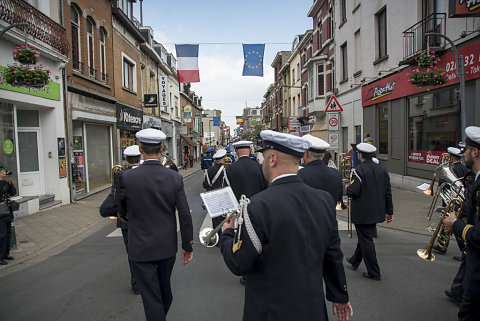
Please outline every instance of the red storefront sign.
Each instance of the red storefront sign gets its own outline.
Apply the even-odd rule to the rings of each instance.
[[[480,0],[449,0],[449,18],[456,17],[469,17],[480,16]]]
[[[417,66],[412,66],[404,69],[392,75],[368,85],[362,87],[362,106],[365,107],[378,103],[427,91],[427,87],[418,87],[408,82],[410,78],[408,75],[411,71],[417,68]],[[480,41],[471,44],[458,49],[458,55],[464,55],[465,73],[465,79],[466,81],[480,77]],[[429,88],[439,88],[459,83],[460,77],[456,77],[456,70],[455,53],[450,51],[440,57],[440,61],[438,67],[446,71],[449,79],[445,85],[433,87]]]
[[[410,162],[426,164],[433,165],[440,165],[440,163],[442,156],[443,152],[441,151],[436,151],[416,150],[409,150],[408,153],[408,161]]]

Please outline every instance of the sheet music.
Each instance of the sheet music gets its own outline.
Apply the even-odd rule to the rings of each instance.
[[[239,206],[238,202],[230,186],[218,189],[204,193],[200,193],[200,195],[211,218],[216,217],[227,213],[238,210]]]
[[[431,184],[424,183],[416,187],[419,189],[423,191],[425,191],[429,189],[430,185]]]

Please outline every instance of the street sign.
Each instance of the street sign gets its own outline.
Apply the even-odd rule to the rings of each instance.
[[[335,96],[333,94],[332,96],[327,104],[327,106],[325,110],[326,113],[335,112],[339,112],[343,111]]]
[[[310,132],[311,130],[311,125],[304,125],[306,126],[301,126],[300,131],[301,132]]]
[[[292,116],[288,118],[288,126],[290,131],[298,132],[300,130],[301,124],[297,117],[296,116]]]
[[[340,118],[340,114],[338,113],[328,113],[328,131],[338,131],[339,129]]]
[[[336,132],[328,132],[328,143],[330,144],[330,148],[335,150],[338,149],[339,135],[339,131],[334,131]]]

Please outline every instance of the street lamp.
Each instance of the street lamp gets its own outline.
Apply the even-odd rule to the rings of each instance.
[[[429,33],[425,33],[425,37],[434,36],[438,36],[443,38],[449,42],[455,53],[455,59],[457,63],[456,76],[460,76],[460,96],[461,118],[461,123],[462,141],[466,140],[465,139],[466,117],[465,94],[465,83],[464,60],[464,56],[462,55],[458,56],[458,52],[456,47],[452,40],[446,36],[440,33],[431,32]]]

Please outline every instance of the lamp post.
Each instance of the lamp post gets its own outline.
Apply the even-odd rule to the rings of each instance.
[[[446,36],[440,33],[431,32],[429,33],[425,33],[425,37],[427,37],[427,41],[429,36],[438,36],[443,38],[449,42],[454,51],[455,55],[455,60],[457,64],[456,72],[456,76],[460,76],[460,97],[461,119],[461,125],[462,141],[466,140],[465,139],[466,117],[465,94],[465,82],[464,59],[463,55],[458,56],[458,52],[456,47],[452,40]]]

